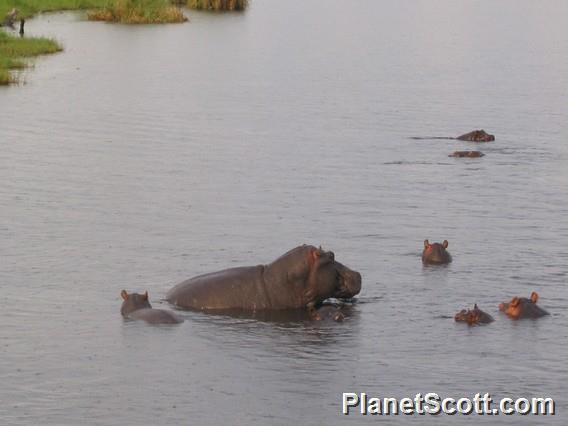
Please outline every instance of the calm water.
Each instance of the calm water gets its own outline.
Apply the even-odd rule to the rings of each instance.
[[[0,89],[0,424],[78,424],[309,425],[407,422],[437,424],[567,424],[568,259],[568,38],[566,1],[499,0],[363,1],[351,4],[337,0],[285,1],[255,0],[247,13],[214,15],[189,12],[191,22],[183,25],[135,27],[86,22],[77,14],[49,15],[27,22],[28,34],[52,35],[63,43],[66,52],[38,60],[23,85]],[[300,243],[320,244],[363,275],[363,290],[346,323],[316,324],[299,321],[269,321],[185,313],[183,325],[167,328],[122,322],[120,290],[149,291],[155,307],[169,308],[161,299],[173,285],[191,276],[236,265],[266,263]],[[557,399],[556,417],[428,417],[380,418],[340,415],[341,392],[366,392],[375,396],[403,397],[428,392],[456,398],[489,392],[494,398],[548,396]],[[496,312],[498,303],[534,290],[541,294],[539,304],[552,314],[544,319],[513,322]],[[424,239],[449,241],[454,261],[449,267],[422,268],[420,254]],[[469,328],[450,319],[454,313],[476,302],[497,319],[490,326]],[[452,140],[411,140],[410,136],[455,136],[480,127],[496,135],[496,142],[479,146]],[[479,148],[487,154],[481,159],[456,159],[446,156],[454,150]]]

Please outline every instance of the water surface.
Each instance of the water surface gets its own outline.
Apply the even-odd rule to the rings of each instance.
[[[339,0],[285,1],[257,0],[245,14],[188,13],[191,21],[181,26],[125,26],[85,22],[79,14],[51,14],[27,22],[27,33],[56,36],[66,52],[35,61],[35,68],[24,75],[25,84],[0,89],[0,360],[0,419],[2,424],[103,424],[304,425],[413,422],[435,424],[566,424],[567,337],[568,189],[568,33],[565,22],[568,6],[564,0],[362,1],[355,6]],[[328,325],[294,320],[267,320],[184,313],[185,323],[169,328],[122,322],[120,291],[149,291],[155,307],[170,308],[161,300],[173,285],[191,276],[232,266],[267,263],[302,242],[333,250],[338,260],[363,273],[363,289],[346,322]],[[378,396],[404,397],[429,392],[456,398],[489,392],[494,398],[548,396],[557,399],[556,417],[449,417],[366,418],[340,415],[341,392],[365,392]],[[552,314],[537,321],[511,321],[497,312],[497,304],[516,295],[527,297],[533,290],[541,294],[539,304]],[[419,255],[424,241],[449,240],[454,262],[447,267],[422,268]],[[469,328],[450,319],[454,313],[475,303],[497,319],[490,326]],[[479,146],[455,140],[411,140],[410,136],[455,136],[478,128],[494,133],[497,141]],[[447,158],[452,151],[480,148],[487,156],[479,159]]]

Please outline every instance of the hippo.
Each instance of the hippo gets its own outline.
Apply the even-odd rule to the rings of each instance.
[[[422,262],[425,264],[446,264],[451,262],[452,260],[450,253],[446,250],[449,244],[447,240],[444,240],[443,243],[436,243],[430,244],[428,240],[424,240],[424,249],[422,255]]]
[[[177,324],[183,322],[183,320],[173,313],[168,311],[152,308],[148,299],[148,291],[143,294],[133,293],[128,294],[126,290],[122,290],[121,295],[124,301],[121,307],[121,313],[124,318],[135,320],[142,320],[150,324]]]
[[[245,310],[252,311],[312,308],[328,298],[352,298],[361,291],[361,275],[335,260],[335,254],[310,245],[302,245],[289,251],[268,265],[237,267],[193,277],[176,285],[167,293],[166,300],[179,308],[204,311],[216,311]]]
[[[474,308],[472,310],[468,309],[464,309],[457,313],[454,318],[456,322],[465,322],[469,325],[486,324],[490,323],[494,321],[493,317],[478,308],[477,304],[474,304]]]
[[[448,155],[449,157],[464,158],[475,158],[484,157],[482,156],[486,155],[479,151],[456,151],[452,154]]]
[[[317,308],[313,307],[308,310],[311,319],[317,321],[328,321],[343,322],[345,316],[342,311],[340,307],[333,304],[325,304]]]
[[[534,319],[550,314],[536,304],[539,297],[536,292],[532,292],[530,298],[519,297],[515,297],[508,303],[501,303],[499,306],[499,310],[503,312],[513,319],[533,318]]]
[[[474,130],[474,131],[461,135],[457,137],[440,137],[436,136],[430,137],[413,137],[410,139],[421,140],[431,139],[434,140],[457,140],[475,142],[489,142],[495,140],[495,136],[487,133],[483,130]]]
[[[476,142],[490,142],[495,140],[494,135],[489,134],[483,130],[475,130],[457,137],[456,139],[458,140]]]

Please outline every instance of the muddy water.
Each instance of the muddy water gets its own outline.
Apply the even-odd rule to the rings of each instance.
[[[290,1],[254,1],[248,13],[214,15],[188,12],[191,22],[183,25],[138,27],[84,22],[79,14],[48,15],[27,22],[27,33],[53,35],[63,43],[66,52],[36,61],[23,85],[0,89],[0,422],[7,425],[48,424],[153,424],[254,425],[394,423],[462,424],[566,424],[568,221],[568,112],[566,105],[568,82],[567,3],[563,1],[363,1],[357,8],[336,0]],[[304,241],[333,250],[340,261],[363,273],[363,290],[344,324],[315,324],[293,318],[237,318],[184,312],[181,326],[163,328],[123,322],[119,312],[121,290],[148,291],[155,307],[169,308],[162,300],[169,288],[190,276],[231,266],[266,263]],[[404,397],[429,392],[456,398],[489,392],[494,398],[548,396],[557,399],[556,417],[457,416],[378,418],[340,415],[341,392],[366,392],[375,396]],[[498,303],[535,290],[549,318],[512,322],[497,312]],[[447,267],[422,268],[419,255],[424,241],[449,240],[454,262]],[[450,319],[454,313],[475,303],[497,319],[489,326],[469,328]],[[480,127],[496,135],[496,141],[480,146],[453,140],[411,140],[410,136],[455,136]],[[447,158],[455,150],[481,149],[487,156],[479,159]]]

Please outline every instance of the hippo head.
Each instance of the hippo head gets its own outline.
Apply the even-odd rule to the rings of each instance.
[[[465,322],[471,325],[494,322],[494,320],[490,315],[484,312],[475,304],[472,310],[468,309],[464,309],[457,313],[454,318],[456,322]]]
[[[462,135],[457,138],[459,140],[475,142],[490,142],[495,140],[495,136],[487,133],[482,129],[483,130],[475,130],[469,133]]]
[[[449,155],[449,157],[464,158],[477,158],[485,156],[482,152],[478,151],[455,151],[454,153]]]
[[[452,261],[451,257],[448,251],[446,250],[449,244],[447,240],[444,240],[443,243],[436,243],[430,244],[428,240],[424,240],[424,249],[422,255],[422,260],[424,264],[444,264],[448,263]]]
[[[513,319],[530,318],[538,318],[549,314],[548,312],[536,305],[539,297],[536,292],[532,292],[530,298],[519,297],[515,297],[508,303],[501,303],[499,306],[499,310],[503,312]]]
[[[458,313],[456,314],[454,318],[456,322],[466,322],[470,324],[472,323],[472,319],[471,312],[470,310],[463,309]]]
[[[342,312],[340,307],[333,305],[324,305],[319,308],[310,307],[308,310],[311,319],[317,321],[327,321],[344,322],[345,316]]]
[[[335,260],[335,256],[333,252],[324,250],[311,246],[302,246],[304,260],[300,275],[304,275],[304,298],[307,306],[312,306],[328,298],[352,298],[360,292],[361,288],[361,277],[360,273],[352,270]]]
[[[148,300],[148,294],[147,290],[144,294],[133,293],[127,294],[126,290],[122,290],[121,295],[123,299],[123,303],[121,307],[121,313],[124,317],[137,310],[145,308],[152,308]]]

